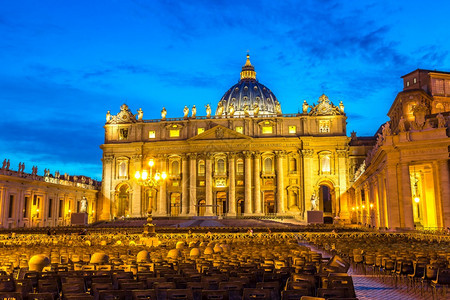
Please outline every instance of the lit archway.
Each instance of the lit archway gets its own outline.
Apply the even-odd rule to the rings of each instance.
[[[199,216],[204,216],[205,214],[206,208],[206,204],[205,200],[199,200],[198,203],[197,207],[198,215]]]

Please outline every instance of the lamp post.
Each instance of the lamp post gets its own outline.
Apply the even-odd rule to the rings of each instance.
[[[145,170],[140,171],[136,171],[135,176],[136,181],[137,180],[138,184],[145,187],[149,187],[151,189],[155,189],[159,185],[167,178],[167,174],[164,172],[161,173],[156,170],[153,176],[154,159],[150,159],[148,163],[149,171]],[[143,235],[146,236],[155,236],[155,229],[152,223],[152,205],[153,204],[149,203],[147,211],[147,222],[144,226],[144,230]]]

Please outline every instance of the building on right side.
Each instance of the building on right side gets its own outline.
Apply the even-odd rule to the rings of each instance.
[[[403,91],[398,93],[388,113],[390,120],[381,126],[375,135],[376,144],[368,153],[365,160],[356,171],[353,184],[349,191],[349,195],[351,206],[352,222],[393,229],[403,228],[408,229],[433,229],[450,227],[450,190],[449,167],[450,131],[448,126],[450,111],[450,73],[446,72],[418,69],[401,77],[404,82]]]

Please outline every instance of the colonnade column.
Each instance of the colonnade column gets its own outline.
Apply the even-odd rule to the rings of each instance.
[[[401,163],[401,178],[402,182],[401,187],[402,191],[399,195],[400,204],[402,208],[404,220],[404,224],[402,224],[404,227],[412,229],[414,228],[413,208],[412,205],[411,180],[409,170],[409,163]]]
[[[229,156],[229,200],[228,215],[231,216],[236,216],[236,190],[235,169],[235,162],[236,154],[234,153],[230,153]]]
[[[254,195],[255,213],[260,215],[262,214],[261,207],[261,187],[260,183],[261,179],[260,171],[261,157],[261,153],[257,152],[256,152],[254,156]]]
[[[448,184],[449,180],[449,165],[448,160],[438,160],[439,176],[439,180],[441,199],[441,204],[444,223],[442,227],[446,228],[450,227],[450,189]]]
[[[276,172],[277,184],[277,191],[276,195],[277,205],[277,213],[280,214],[284,214],[285,212],[285,201],[284,180],[284,158],[286,155],[284,151],[277,151],[276,154],[276,160],[277,168]]]
[[[138,184],[136,180],[131,180],[132,195],[132,197],[129,202],[130,214],[131,217],[140,217],[142,216],[141,211],[141,202],[143,201],[147,201],[143,195],[143,191],[142,186]],[[139,170],[142,166],[142,155],[136,154],[138,155],[133,155],[131,161],[134,170]],[[131,176],[133,174],[129,174],[131,178]],[[145,214],[148,212],[142,212]]]
[[[190,167],[189,174],[189,215],[193,216],[196,215],[196,214],[195,206],[197,202],[196,197],[197,190],[196,192],[197,182],[197,163],[196,159],[198,154],[192,153],[189,156]]]
[[[211,216],[213,215],[213,211],[212,207],[213,203],[212,186],[213,182],[212,181],[212,163],[211,158],[212,160],[212,156],[211,154],[207,154],[205,163],[206,165],[206,175],[205,190],[206,196],[205,194],[206,201],[206,205],[205,216]]]
[[[398,193],[397,170],[397,166],[394,164],[389,164],[388,162],[386,170],[386,182],[385,186],[386,192],[386,206],[388,226],[390,228],[400,227],[400,216],[398,198]]]
[[[189,181],[188,170],[188,164],[187,155],[183,153],[182,158],[182,179],[181,177],[182,183],[182,205],[181,214],[182,216],[186,216],[188,212],[188,204],[189,196],[188,185]]]
[[[167,214],[167,204],[166,179],[161,182],[159,193],[159,200],[157,210],[157,215],[162,216],[166,216]],[[167,156],[163,154],[160,158],[160,172],[166,172],[167,162]]]
[[[244,171],[245,181],[245,201],[244,214],[248,215],[252,214],[252,183],[251,164],[252,154],[249,150],[244,153],[245,157],[245,167]]]

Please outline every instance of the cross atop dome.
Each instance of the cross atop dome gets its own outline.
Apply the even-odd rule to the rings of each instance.
[[[241,80],[249,79],[254,80],[256,80],[256,73],[254,67],[251,63],[250,60],[250,56],[248,52],[247,53],[247,57],[245,65],[242,68],[242,70],[240,74],[241,78]]]

